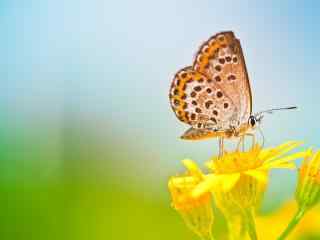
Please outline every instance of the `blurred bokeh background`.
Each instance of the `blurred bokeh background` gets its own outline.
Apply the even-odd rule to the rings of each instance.
[[[176,119],[169,105],[168,91],[173,75],[179,68],[191,64],[199,45],[218,31],[233,30],[242,43],[252,87],[255,111],[289,105],[299,105],[299,111],[278,113],[266,117],[262,127],[269,146],[279,144],[286,140],[303,140],[305,145],[319,147],[319,73],[320,4],[315,1],[164,1],[42,0],[1,0],[0,5],[0,64],[1,93],[0,98],[0,184],[1,193],[0,216],[0,239],[6,240],[19,239],[91,239],[101,240],[140,239],[196,239],[183,224],[176,212],[171,209],[167,186],[168,177],[182,171],[180,160],[187,157],[202,163],[217,151],[217,140],[197,142],[182,141],[178,138],[187,127]],[[295,172],[274,171],[262,209],[263,214],[270,214],[292,197],[295,186]]]

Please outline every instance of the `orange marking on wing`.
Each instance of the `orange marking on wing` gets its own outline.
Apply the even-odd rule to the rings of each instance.
[[[232,40],[234,36],[232,32],[222,32],[213,36],[208,40],[200,46],[193,65],[194,69],[206,75],[207,77],[207,70],[210,59],[214,58],[220,48],[221,48],[228,45]]]
[[[176,100],[180,101],[178,106],[174,105],[172,107],[176,115],[180,120],[184,122],[189,123],[189,118],[187,114],[184,110],[185,103],[186,104],[187,104],[183,97],[185,94],[185,90],[187,82],[188,81],[194,77],[190,71],[191,70],[192,72],[192,67],[187,67],[178,71],[175,75],[171,89],[173,89],[173,88],[178,90],[178,94],[176,95],[170,95],[171,102],[172,101]]]

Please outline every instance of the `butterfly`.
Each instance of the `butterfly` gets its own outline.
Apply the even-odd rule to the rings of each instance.
[[[239,39],[237,39],[232,31],[228,31],[218,33],[210,38],[201,45],[196,55],[192,66],[188,66],[178,71],[174,76],[169,93],[170,104],[174,112],[179,120],[191,126],[180,138],[190,140],[198,140],[216,137],[220,139],[239,137],[249,134],[261,120],[265,112],[270,113],[275,110],[294,109],[295,107],[272,109],[252,115],[252,94],[247,70],[243,53]]]

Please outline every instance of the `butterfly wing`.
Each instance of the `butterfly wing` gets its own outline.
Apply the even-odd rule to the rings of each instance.
[[[240,42],[237,40],[232,32],[222,32],[212,37],[201,46],[197,54],[193,65],[182,69],[176,73],[172,82],[169,95],[171,106],[179,120],[192,126],[185,132],[182,138],[196,140],[211,137],[224,136],[225,133],[232,128],[239,129],[242,123],[247,123],[249,117],[251,113],[251,93],[249,81]]]
[[[212,84],[217,88],[221,89],[222,93],[226,96],[225,103],[222,108],[222,109],[227,110],[228,114],[222,116],[222,129],[225,130],[231,126],[237,129],[243,124],[247,123],[252,111],[252,98],[249,80],[241,45],[239,40],[235,38],[234,33],[230,31],[228,32],[222,32],[217,34],[212,37],[201,46],[197,54],[193,65],[193,69],[202,74],[208,78],[213,80]],[[221,110],[221,105],[219,109]]]
[[[217,132],[223,129],[223,118],[232,118],[236,111],[235,107],[232,103],[232,99],[225,95],[223,93],[222,89],[210,78],[199,72],[194,70],[193,67],[187,67],[178,71],[173,79],[169,95],[171,106],[178,119],[192,126],[182,137],[186,139],[200,139],[209,137],[214,137]],[[195,131],[201,129],[203,131]]]

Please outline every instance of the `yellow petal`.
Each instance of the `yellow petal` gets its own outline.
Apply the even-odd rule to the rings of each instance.
[[[278,152],[287,152],[297,147],[302,144],[304,143],[301,141],[289,141],[287,142],[282,144],[275,148]]]
[[[187,168],[190,173],[196,177],[200,178],[198,179],[203,179],[203,174],[196,164],[195,162],[190,159],[185,159],[183,160],[182,161],[183,165]]]
[[[263,159],[265,158],[267,154],[269,154],[272,149],[273,148],[264,148],[266,149],[262,149],[260,152],[259,156],[262,160]]]
[[[259,181],[265,183],[267,183],[268,177],[267,173],[265,171],[261,170],[248,170],[250,171],[246,171],[245,174],[251,176],[255,178]]]
[[[209,174],[205,176],[205,180],[202,182],[198,184],[192,192],[192,197],[197,198],[203,194],[211,191],[211,189],[215,188],[221,180],[221,176],[213,174]]]
[[[262,168],[264,169],[275,168],[284,164],[286,164],[299,158],[303,158],[310,155],[308,151],[304,151],[302,152],[295,153],[285,157],[277,159],[278,158],[273,158],[273,161],[267,161],[263,164]],[[275,160],[276,159],[278,160]]]
[[[282,164],[272,165],[272,163],[269,167],[269,169],[275,169],[273,168],[282,169],[288,169],[292,170],[296,169],[296,165],[294,163],[288,162],[286,163],[280,163]]]
[[[310,148],[305,152],[308,152],[308,154],[304,159],[302,163],[302,166],[306,166],[307,170],[308,168],[307,172],[309,172],[311,167],[311,164],[309,164],[310,160],[312,160],[312,156],[314,156],[314,154],[312,150],[312,148]]]
[[[210,160],[205,163],[205,166],[209,169],[214,170],[214,164],[213,164],[215,160],[211,160],[213,159]]]
[[[223,177],[223,181],[221,181],[222,186],[222,190],[225,192],[227,192],[231,190],[237,182],[238,181],[240,177],[240,173],[236,173],[234,174],[230,174],[226,175]]]
[[[312,161],[312,165],[315,169],[319,169],[320,159],[320,151],[319,151],[317,152],[316,152],[314,156]]]
[[[270,162],[284,154],[292,150],[302,144],[302,142],[295,141],[291,141],[284,143],[277,147],[272,150],[270,150],[269,154],[274,156],[268,156],[268,159],[264,162],[266,163]]]
[[[227,192],[231,190],[240,178],[240,173],[237,173],[233,174],[221,174],[217,175],[213,174],[207,175],[205,176],[205,180],[199,184],[198,185],[192,192],[192,197],[196,198],[203,194],[207,192],[209,192],[216,188],[221,188],[222,191]]]

